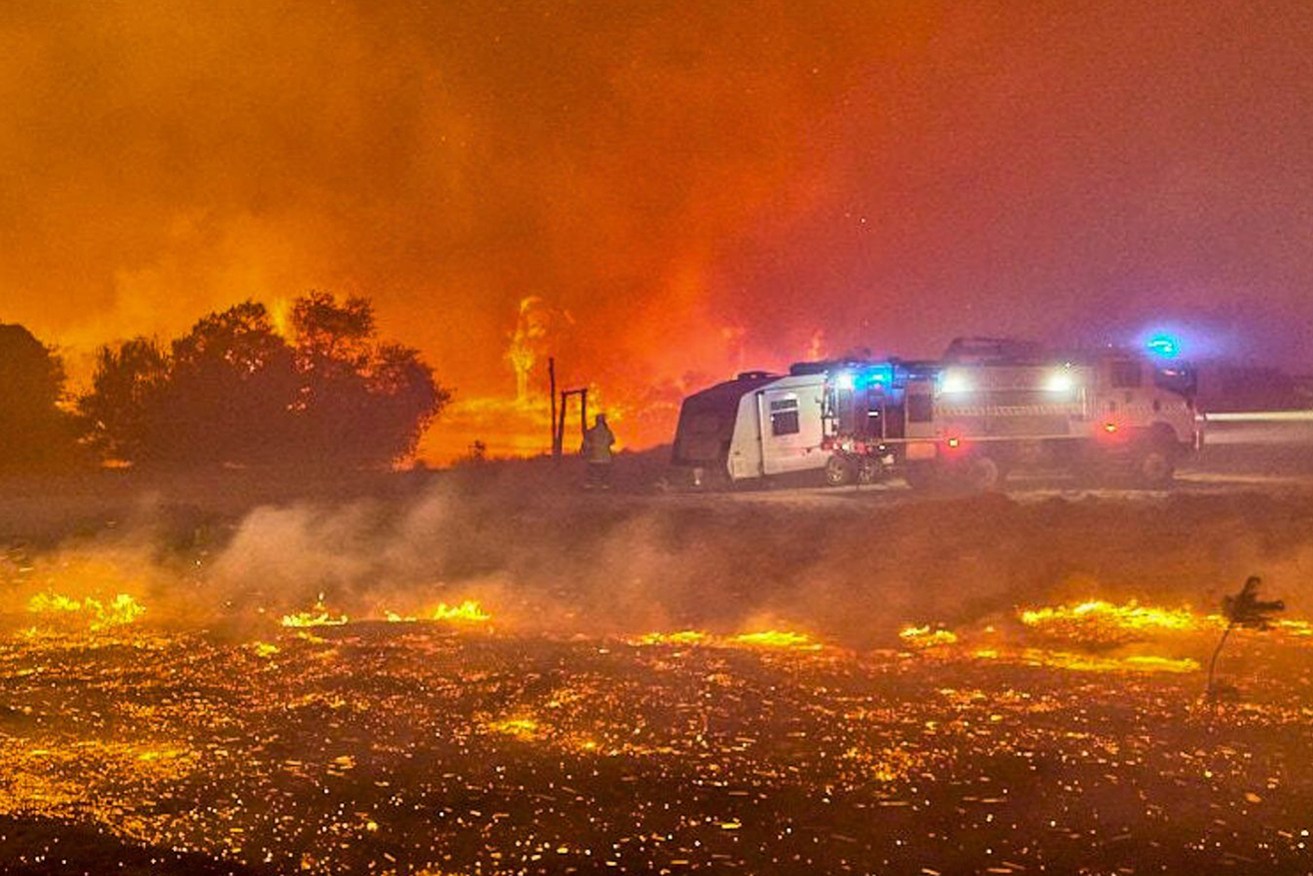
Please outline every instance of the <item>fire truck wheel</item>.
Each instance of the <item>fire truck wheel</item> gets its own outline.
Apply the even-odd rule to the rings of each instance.
[[[1139,454],[1136,464],[1136,473],[1141,484],[1145,487],[1153,489],[1160,489],[1168,487],[1174,479],[1174,463],[1170,450],[1161,446],[1154,445],[1146,449]]]
[[[842,455],[833,454],[827,462],[825,469],[825,479],[828,486],[843,486],[851,483],[857,478],[857,467],[855,463]]]
[[[929,490],[936,485],[937,473],[933,463],[923,462],[908,462],[904,467],[903,476],[909,487],[914,490],[921,491]]]
[[[971,489],[982,492],[997,490],[1002,486],[1005,477],[1003,469],[997,460],[987,455],[977,454],[967,460],[963,474],[967,484]]]

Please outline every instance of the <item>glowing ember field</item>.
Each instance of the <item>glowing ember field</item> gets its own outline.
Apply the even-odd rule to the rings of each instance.
[[[1203,678],[1196,664],[1159,665],[1105,656],[1083,662],[1065,654],[1053,634],[987,647],[999,634],[984,629],[956,640],[908,631],[906,649],[857,654],[795,637],[715,637],[695,632],[561,641],[383,620],[277,631],[260,641],[236,642],[194,635],[25,632],[0,646],[3,679],[1,812],[9,816],[74,822],[131,843],[202,854],[244,871],[488,873],[706,869],[763,872],[805,866],[819,872],[1122,871],[1307,868],[1313,817],[1309,653],[1298,628],[1238,637],[1228,667],[1245,695],[1214,712],[1197,704]],[[1205,654],[1212,629],[1173,629],[1169,651]],[[17,864],[70,853],[70,847],[4,848],[0,852]],[[72,858],[109,867],[93,843]]]
[[[286,503],[218,512],[165,505],[152,517],[60,539],[10,544],[0,574],[0,861],[17,873],[405,873],[634,872],[997,873],[1306,872],[1313,868],[1313,634],[1306,605],[1313,498],[1224,494],[1134,499],[1028,497],[917,501],[886,497],[618,497],[586,502],[511,485],[472,493],[427,489],[366,503]],[[1223,629],[1219,600],[1253,570],[1288,607],[1271,630],[1234,630],[1219,661],[1220,701],[1203,703],[1208,661]]]

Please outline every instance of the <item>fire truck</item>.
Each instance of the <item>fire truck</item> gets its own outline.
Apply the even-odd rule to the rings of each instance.
[[[882,361],[829,373],[822,401],[823,447],[831,452],[826,477],[833,484],[901,476],[915,489],[951,483],[978,490],[1000,489],[1009,473],[1016,470],[1065,470],[1093,483],[1133,482],[1147,488],[1164,488],[1172,482],[1177,464],[1203,443],[1195,405],[1195,374],[1190,367],[1131,351],[1110,349],[1062,354],[1048,353],[1036,344],[1008,339],[958,338],[941,359],[931,362]]]

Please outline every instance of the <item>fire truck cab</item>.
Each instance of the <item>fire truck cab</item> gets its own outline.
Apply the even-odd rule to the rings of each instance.
[[[914,488],[952,480],[976,489],[997,489],[1011,470],[1060,469],[1100,481],[1131,479],[1145,487],[1164,487],[1172,481],[1178,461],[1202,443],[1194,407],[1194,371],[1180,364],[1160,362],[1138,352],[1114,350],[1066,354],[1048,354],[1036,345],[1005,339],[971,338],[954,340],[940,361],[928,363],[891,363],[836,373],[827,383],[824,405],[825,443],[833,452],[832,468],[844,467],[853,478],[870,479],[898,473]]]

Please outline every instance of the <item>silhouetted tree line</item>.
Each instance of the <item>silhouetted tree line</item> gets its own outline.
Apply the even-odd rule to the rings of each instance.
[[[39,471],[68,464],[75,455],[78,429],[75,417],[61,407],[65,375],[62,363],[52,350],[41,343],[22,325],[0,324],[0,472],[21,471]]]
[[[20,326],[0,326],[0,427],[5,435],[0,469],[30,470],[67,461],[79,446],[97,451],[102,457],[138,464],[194,465],[294,463],[362,466],[387,464],[412,454],[425,426],[451,398],[415,350],[378,340],[372,304],[355,296],[340,303],[332,294],[313,292],[294,301],[287,338],[277,331],[265,306],[251,300],[200,319],[187,334],[166,345],[142,336],[99,349],[90,390],[74,400],[64,397],[64,372],[59,357]]]

